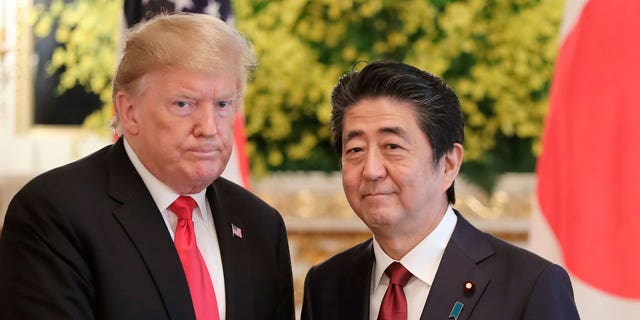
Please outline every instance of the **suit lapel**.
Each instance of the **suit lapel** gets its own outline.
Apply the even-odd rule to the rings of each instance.
[[[372,272],[374,259],[372,239],[369,239],[354,256],[353,262],[346,271],[343,278],[341,290],[338,294],[339,298],[337,305],[342,309],[341,313],[342,319],[354,319],[369,320],[369,313],[371,282]]]
[[[256,297],[253,296],[251,288],[252,262],[246,259],[252,255],[248,251],[247,241],[250,241],[251,236],[250,231],[246,229],[238,214],[234,214],[233,208],[227,206],[222,199],[220,191],[215,183],[207,189],[207,198],[211,207],[222,261],[225,284],[226,306],[226,315],[228,319],[251,319],[251,309],[246,306],[254,305],[253,301]],[[237,227],[243,230],[242,238],[235,236],[232,231],[232,225]]]
[[[121,138],[111,149],[107,165],[109,177],[109,195],[123,204],[114,210],[114,215],[137,248],[152,277],[163,300],[168,314],[171,319],[195,319],[190,294],[180,261],[165,223],[153,199],[126,154]]]
[[[432,319],[448,319],[456,303],[463,304],[457,320],[464,320],[468,318],[479,300],[490,281],[489,275],[476,266],[479,262],[492,255],[493,251],[482,232],[471,225],[456,211],[458,220],[451,239],[446,248],[424,308],[422,313],[421,320]],[[473,294],[465,294],[463,287],[466,282],[472,282],[475,288]]]

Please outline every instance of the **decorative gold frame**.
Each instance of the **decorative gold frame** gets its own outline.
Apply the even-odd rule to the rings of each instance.
[[[33,40],[31,34],[31,27],[29,21],[29,13],[33,3],[29,0],[16,0],[16,36],[17,34],[16,45],[15,86],[16,90],[15,95],[15,113],[16,117],[15,128],[17,132],[24,132],[31,128],[33,121],[33,88],[32,83],[33,79],[30,61],[33,45]]]

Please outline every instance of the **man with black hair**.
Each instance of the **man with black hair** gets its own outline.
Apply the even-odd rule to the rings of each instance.
[[[463,116],[457,95],[440,78],[409,65],[388,61],[368,63],[361,71],[353,71],[340,78],[331,95],[332,114],[331,125],[335,146],[340,162],[344,192],[351,207],[372,232],[374,237],[311,268],[306,276],[302,320],[339,319],[392,319],[396,320],[439,319],[486,319],[499,320],[528,319],[563,320],[579,318],[569,277],[563,268],[478,230],[451,206],[455,203],[454,181],[462,164],[463,152]]]

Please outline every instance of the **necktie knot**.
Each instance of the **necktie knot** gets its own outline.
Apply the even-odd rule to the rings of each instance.
[[[192,220],[192,215],[193,209],[197,206],[196,202],[192,197],[188,196],[184,196],[180,195],[169,207],[174,214],[180,219]]]
[[[398,262],[394,262],[385,270],[385,274],[390,278],[390,283],[404,287],[406,285],[413,275],[403,266]]]
[[[413,275],[403,266],[399,262],[394,262],[385,269],[385,274],[389,277],[390,281],[381,304],[378,316],[378,320],[407,320],[407,301],[403,289]]]

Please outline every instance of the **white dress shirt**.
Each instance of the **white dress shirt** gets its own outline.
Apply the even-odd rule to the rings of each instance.
[[[192,216],[196,237],[197,245],[206,264],[214,287],[219,311],[220,315],[220,319],[225,319],[226,312],[225,295],[225,287],[223,270],[219,246],[211,209],[206,197],[206,189],[196,194],[186,194],[193,197],[197,204]],[[127,155],[149,191],[159,210],[164,220],[171,237],[173,240],[178,219],[176,215],[168,207],[181,195],[176,193],[168,186],[156,178],[142,163],[137,156],[135,152],[125,139],[124,144]]]
[[[399,261],[413,276],[403,288],[407,301],[408,315],[407,320],[416,320],[420,319],[426,301],[445,249],[451,237],[457,222],[457,217],[449,205],[439,225]],[[389,265],[395,261],[386,254],[374,237],[373,246],[375,259],[372,273],[370,299],[370,320],[377,319],[382,300],[389,284],[389,278],[384,272]]]

